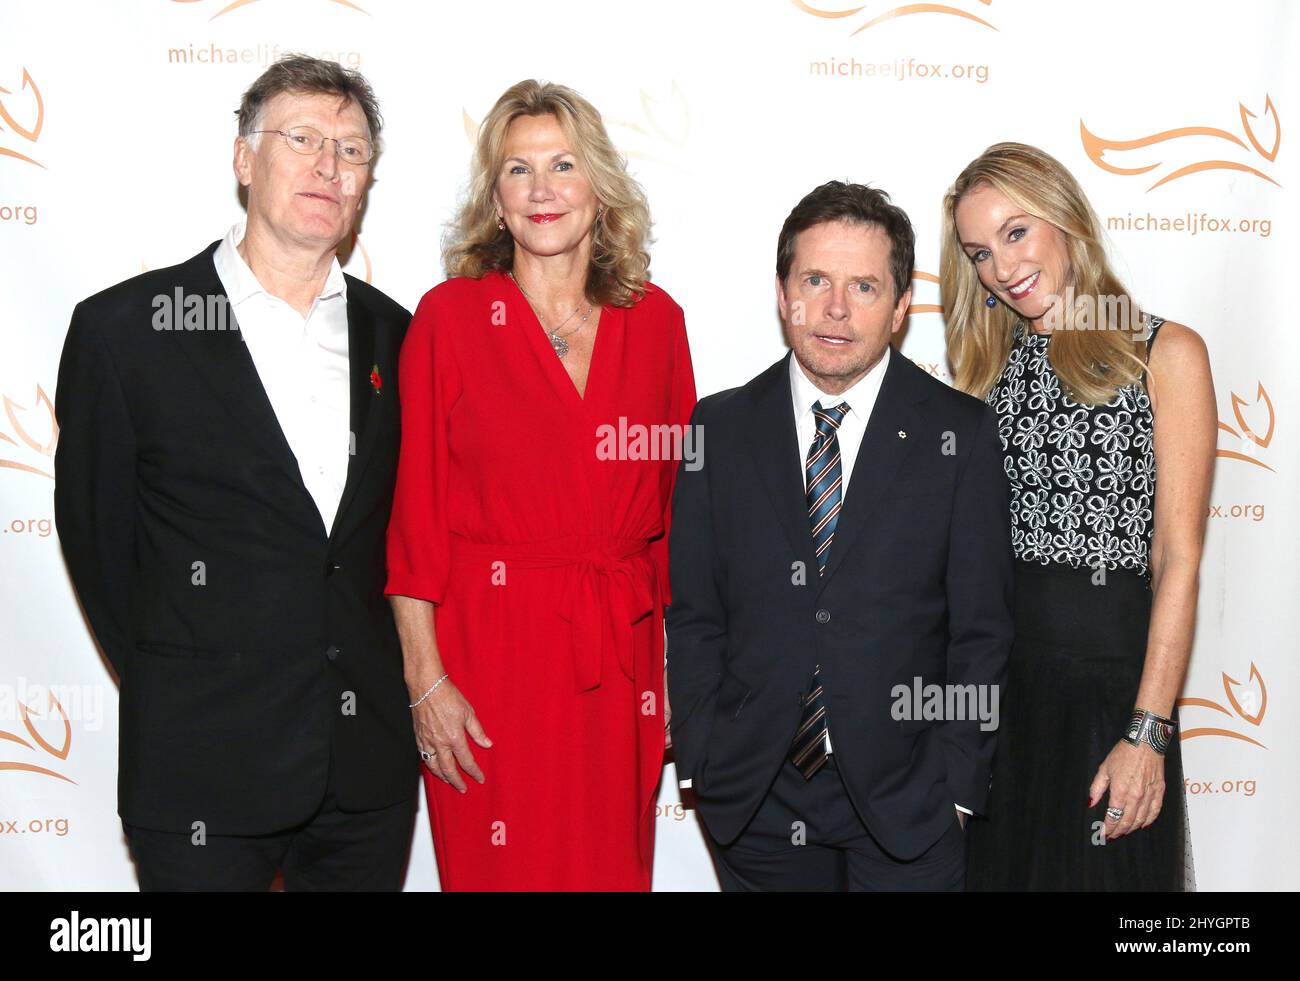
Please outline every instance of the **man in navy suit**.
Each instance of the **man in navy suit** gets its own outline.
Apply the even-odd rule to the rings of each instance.
[[[248,197],[248,218],[185,263],[134,277],[77,304],[65,343],[57,387],[56,521],[69,571],[94,634],[121,681],[118,806],[143,889],[266,890],[281,869],[286,890],[400,889],[413,822],[419,764],[395,625],[383,596],[385,543],[399,443],[398,353],[410,314],[384,294],[342,272],[335,251],[353,232],[382,120],[366,79],[331,62],[293,56],[269,68],[242,97],[234,170]]]
[[[1009,494],[992,410],[938,381],[890,348],[910,304],[915,235],[905,214],[880,190],[833,181],[815,189],[790,213],[778,240],[775,290],[790,353],[746,385],[700,400],[692,421],[708,434],[703,468],[678,472],[670,542],[673,602],[668,615],[668,681],[678,778],[693,790],[724,890],[961,890],[964,885],[964,814],[982,811],[988,796],[1000,691],[1013,634]]]

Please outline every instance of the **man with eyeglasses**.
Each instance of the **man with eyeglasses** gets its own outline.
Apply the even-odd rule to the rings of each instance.
[[[70,574],[95,637],[120,680],[119,809],[143,890],[266,890],[281,871],[286,890],[395,890],[401,886],[413,822],[418,764],[394,622],[383,598],[385,541],[399,442],[397,357],[410,314],[382,293],[341,271],[335,250],[351,238],[370,175],[382,117],[366,79],[332,62],[291,55],[269,68],[242,96],[234,171],[247,199],[247,219],[189,261],[128,280],[78,304],[65,343],[57,388],[56,520]]]

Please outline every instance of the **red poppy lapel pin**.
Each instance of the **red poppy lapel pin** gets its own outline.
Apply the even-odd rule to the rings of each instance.
[[[382,388],[383,384],[378,365],[374,364],[370,376],[370,382],[375,393],[378,395],[382,394]]]

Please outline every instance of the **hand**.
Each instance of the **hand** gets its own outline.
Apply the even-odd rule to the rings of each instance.
[[[665,750],[672,748],[672,739],[670,726],[671,720],[671,707],[669,701],[667,688],[665,683],[664,695],[665,721],[665,739],[664,746]]]
[[[1089,791],[1089,808],[1096,806],[1109,787],[1108,807],[1120,808],[1124,814],[1117,819],[1107,815],[1105,823],[1106,837],[1112,840],[1138,829],[1148,827],[1161,812],[1165,788],[1164,759],[1146,744],[1135,746],[1121,739],[1099,767]]]
[[[424,763],[436,777],[453,786],[463,794],[467,789],[459,768],[481,784],[485,782],[482,772],[475,760],[466,737],[467,733],[481,748],[489,748],[493,745],[475,716],[473,708],[453,682],[448,678],[424,702],[411,711],[417,745],[421,750],[433,754]]]

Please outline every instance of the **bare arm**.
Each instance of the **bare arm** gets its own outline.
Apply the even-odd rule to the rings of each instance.
[[[417,744],[423,752],[433,754],[425,760],[431,772],[464,794],[466,786],[457,766],[482,785],[485,779],[466,738],[466,732],[481,748],[493,746],[477,719],[472,707],[451,678],[447,678],[412,711]],[[406,596],[392,595],[390,599],[402,649],[405,679],[412,704],[417,702],[443,677],[445,670],[438,650],[435,627],[435,603]]]
[[[1192,329],[1169,321],[1162,326],[1152,352],[1151,387],[1157,478],[1151,563],[1154,600],[1145,662],[1137,705],[1168,718],[1182,686],[1192,647],[1202,552],[1215,457],[1216,433],[1215,398],[1206,344]]]
[[[1156,480],[1151,566],[1154,597],[1144,664],[1135,707],[1170,718],[1189,663],[1194,633],[1200,565],[1215,456],[1216,432],[1215,400],[1208,356],[1203,340],[1191,329],[1173,322],[1165,322],[1152,349],[1149,386],[1152,402]],[[1095,776],[1089,798],[1095,802],[1109,788],[1110,806],[1122,809],[1123,817],[1106,821],[1108,835],[1113,838],[1152,824],[1162,809],[1165,788],[1163,758],[1147,745],[1136,747],[1120,740]]]
[[[389,597],[397,627],[403,655],[405,680],[413,703],[445,672],[437,645],[435,627],[435,603],[410,597],[394,595]]]

